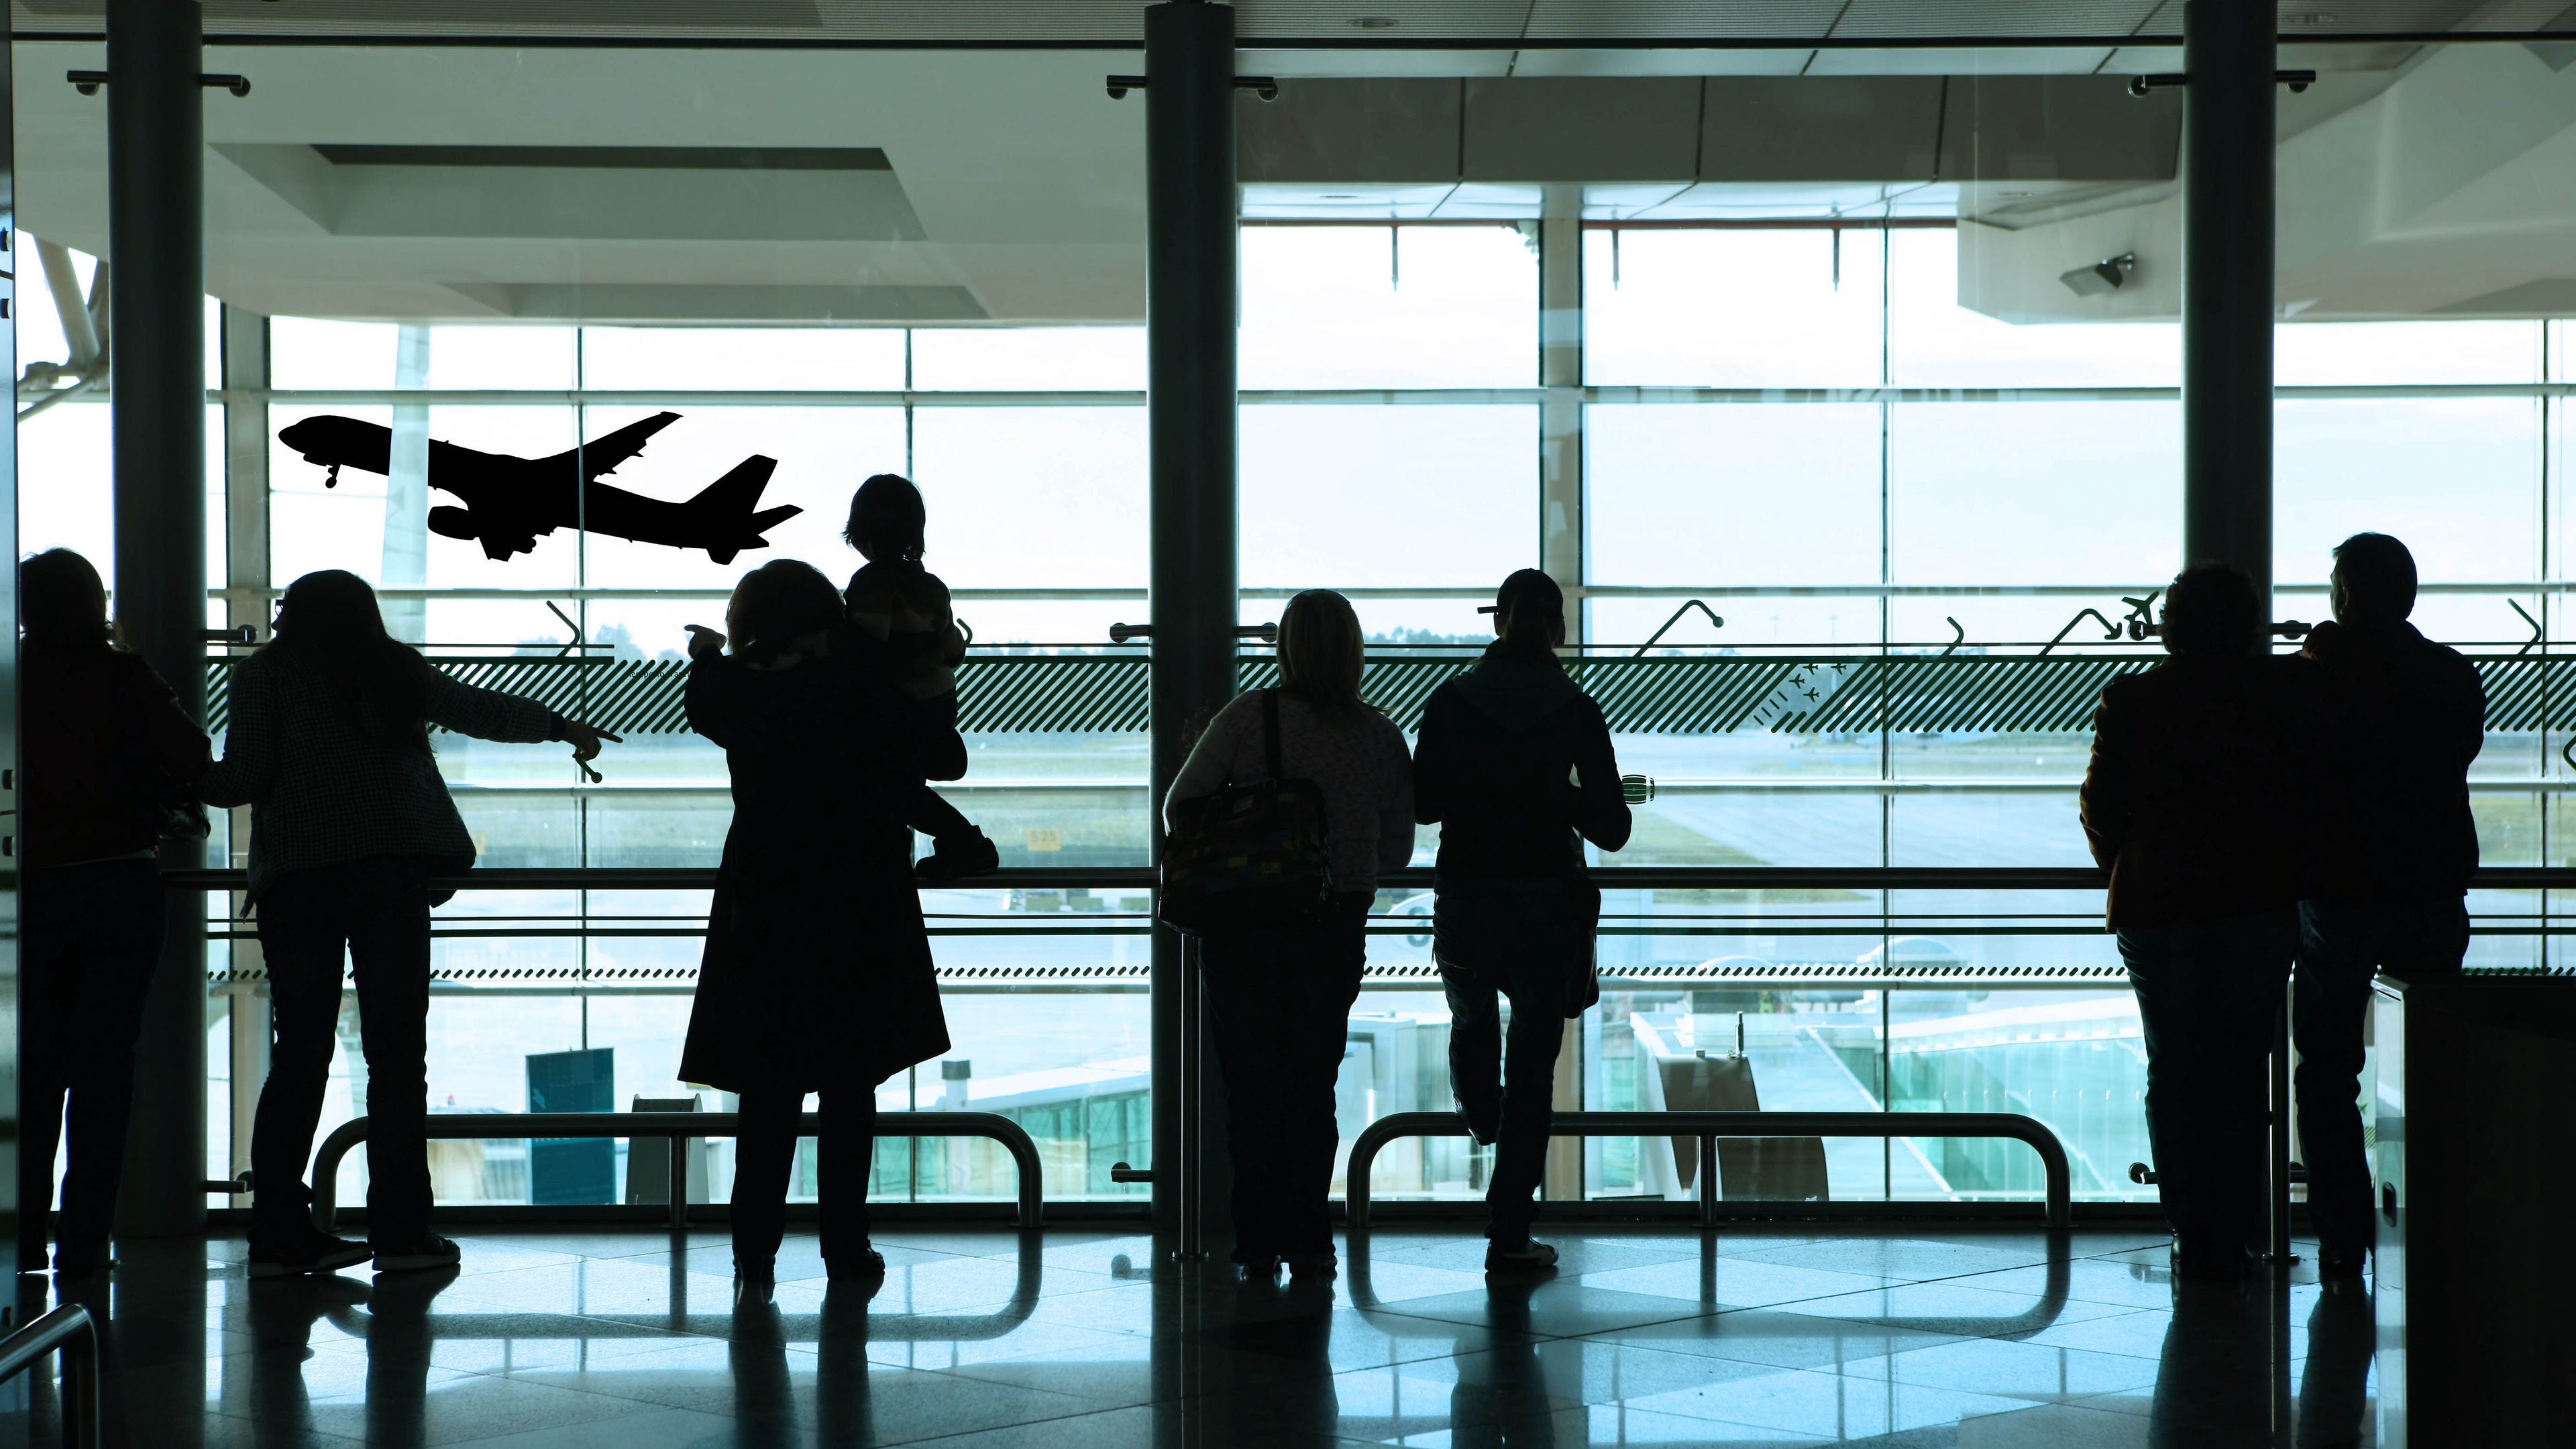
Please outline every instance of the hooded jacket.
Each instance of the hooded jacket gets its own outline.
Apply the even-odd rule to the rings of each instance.
[[[1443,825],[1437,861],[1437,880],[1561,878],[1580,873],[1584,839],[1611,852],[1625,846],[1634,823],[1621,789],[1615,754],[1601,709],[1569,676],[1553,655],[1534,655],[1497,642],[1471,669],[1436,688],[1425,705],[1414,761],[1416,820]]]

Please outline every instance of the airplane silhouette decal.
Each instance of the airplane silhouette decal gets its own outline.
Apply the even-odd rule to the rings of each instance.
[[[441,536],[478,542],[495,561],[533,550],[537,536],[565,527],[684,549],[704,549],[715,564],[729,563],[739,551],[766,547],[765,530],[803,511],[795,505],[755,509],[777,460],[754,454],[685,502],[658,501],[598,481],[644,448],[648,439],[681,416],[666,410],[569,451],[538,459],[483,453],[438,440],[428,444],[427,485],[463,499],[464,505],[431,508],[426,525]],[[326,487],[335,487],[341,467],[388,473],[391,436],[389,428],[341,416],[321,416],[283,428],[278,438],[310,462],[327,466]]]

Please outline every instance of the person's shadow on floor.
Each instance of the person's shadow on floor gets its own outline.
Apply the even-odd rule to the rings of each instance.
[[[1538,1340],[1531,1327],[1531,1300],[1537,1291],[1555,1279],[1554,1269],[1487,1276],[1490,1352],[1462,1354],[1452,1395],[1449,1442],[1460,1449],[1551,1449],[1555,1443],[1554,1402],[1547,1393]]]
[[[2227,1449],[2231,1446],[2270,1449],[2273,1384],[2271,1314],[2274,1289],[2260,1273],[2254,1281],[2244,1283],[2177,1278],[2173,1285],[2173,1310],[2162,1348],[2150,1413],[2148,1441],[2156,1449]]]
[[[321,1429],[313,1421],[304,1365],[315,1355],[310,1345],[313,1325],[327,1315],[343,1313],[367,1301],[371,1293],[365,1282],[332,1274],[249,1280],[244,1285],[242,1326],[251,1340],[248,1403],[254,1444],[282,1449],[303,1449]]]
[[[2371,1287],[2357,1277],[2325,1280],[2307,1322],[2307,1352],[2297,1408],[2296,1449],[2340,1449],[2360,1443],[2362,1424],[2369,1409],[2369,1382],[2377,1330]]]
[[[459,1276],[459,1268],[378,1273],[367,1298],[367,1443],[415,1449],[426,1442],[426,1389],[435,1335],[430,1319],[431,1300]]]

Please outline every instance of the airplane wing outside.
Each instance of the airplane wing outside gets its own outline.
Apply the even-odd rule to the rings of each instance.
[[[592,481],[640,453],[649,438],[681,417],[677,412],[663,411],[563,453],[540,461],[542,465],[562,465],[577,468],[583,481]]]

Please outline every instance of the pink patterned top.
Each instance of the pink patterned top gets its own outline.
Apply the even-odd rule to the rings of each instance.
[[[1374,892],[1378,870],[1402,867],[1412,858],[1414,831],[1411,763],[1400,728],[1380,714],[1354,725],[1327,725],[1305,701],[1283,694],[1280,699],[1282,764],[1290,778],[1316,780],[1324,796],[1330,861],[1336,892]],[[1186,760],[1165,801],[1167,827],[1171,802],[1204,797],[1230,784],[1256,783],[1268,779],[1260,690],[1238,696],[1218,712]]]

